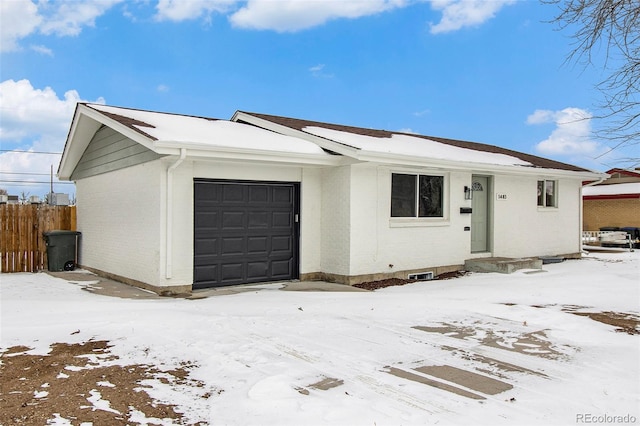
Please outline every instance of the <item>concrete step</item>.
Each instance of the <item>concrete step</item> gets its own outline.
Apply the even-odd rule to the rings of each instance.
[[[522,269],[541,269],[543,262],[540,258],[516,258],[492,257],[490,258],[485,258],[469,259],[465,261],[465,270],[473,272],[492,272],[509,274]]]

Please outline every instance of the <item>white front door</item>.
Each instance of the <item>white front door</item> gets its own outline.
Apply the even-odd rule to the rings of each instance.
[[[478,176],[474,175],[472,178],[472,203],[471,226],[471,252],[484,252],[488,251],[488,214],[489,200],[488,196],[489,190],[489,178],[485,176]]]

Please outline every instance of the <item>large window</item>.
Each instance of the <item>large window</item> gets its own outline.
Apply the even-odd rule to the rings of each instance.
[[[541,180],[537,182],[537,205],[541,207],[557,207],[557,182],[553,180]]]
[[[413,174],[399,174],[393,173],[392,178],[391,203],[391,217],[414,217],[427,218],[431,217],[440,218],[444,216],[443,200],[444,198],[444,176],[419,175]]]

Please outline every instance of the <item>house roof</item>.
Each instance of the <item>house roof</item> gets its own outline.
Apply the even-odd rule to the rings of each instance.
[[[371,129],[270,115],[237,111],[231,120],[227,120],[86,103],[79,103],[76,108],[58,171],[59,179],[69,179],[95,133],[103,126],[109,127],[160,155],[180,155],[187,152],[192,157],[290,163],[327,166],[358,162],[373,162],[387,164],[483,171],[498,171],[521,174],[567,175],[589,179],[596,179],[605,175],[571,165],[487,144],[383,130]]]
[[[632,183],[624,183],[605,185],[597,185],[583,188],[583,196],[585,199],[610,198],[636,198],[640,197],[640,182],[634,182]]]
[[[618,168],[614,168],[609,170],[605,173],[611,175],[617,174],[623,176],[636,178],[640,178],[640,169],[630,170]]]
[[[297,138],[268,131],[249,125],[228,120],[118,107],[97,104],[79,103],[76,108],[58,171],[59,179],[69,179],[72,173],[96,131],[103,126],[107,126],[161,155],[179,155],[182,149],[187,149],[190,156],[196,156],[214,158],[236,158],[254,161],[274,161],[324,165],[336,163],[336,157],[329,154],[315,143]]]
[[[265,132],[252,126],[227,120],[195,116],[133,109],[94,104],[84,104],[89,108],[99,111],[106,116],[156,142],[166,143],[179,143],[184,146],[191,145],[197,145],[201,147],[228,147],[260,150],[293,152],[324,155],[323,150],[313,143],[270,132]]]
[[[362,151],[369,151],[385,154],[403,153],[407,155],[458,161],[485,163],[549,169],[576,172],[591,172],[590,170],[557,161],[488,144],[401,132],[357,127],[257,113],[238,111],[235,116],[250,116],[301,132],[331,140],[345,146]]]

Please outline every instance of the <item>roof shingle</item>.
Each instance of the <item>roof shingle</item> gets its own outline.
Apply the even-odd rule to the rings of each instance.
[[[390,138],[394,135],[403,135],[425,139],[461,148],[469,149],[477,151],[507,155],[531,163],[532,167],[562,170],[580,172],[591,172],[589,170],[565,163],[492,145],[482,143],[458,140],[438,137],[376,129],[372,129],[350,126],[307,120],[250,112],[243,112],[247,114],[268,121],[300,131],[307,133],[304,129],[308,127],[318,127],[360,135],[381,138]]]

